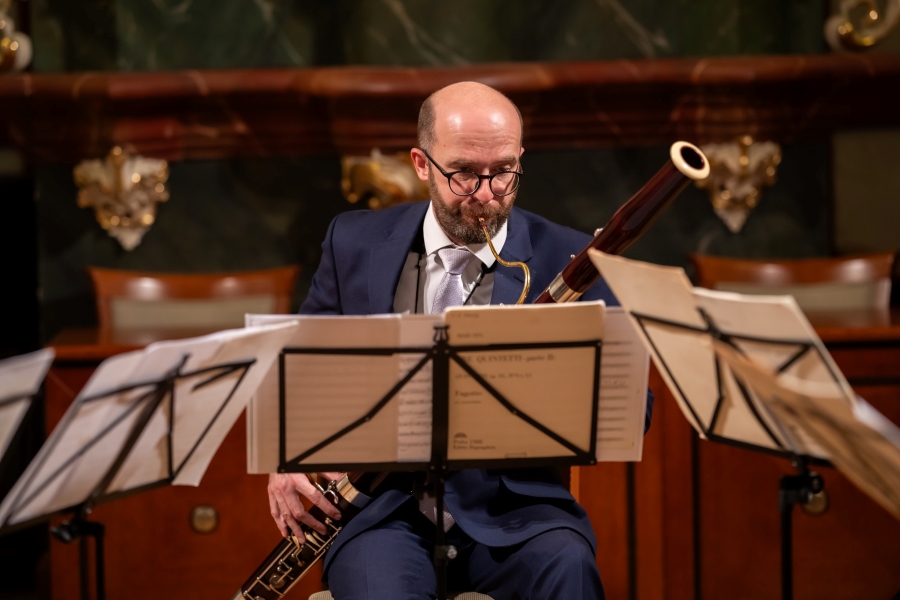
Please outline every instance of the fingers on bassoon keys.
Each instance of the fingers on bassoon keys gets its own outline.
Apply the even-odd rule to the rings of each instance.
[[[336,520],[341,520],[341,514],[338,508],[323,494],[317,490],[310,498],[311,501],[328,516]]]

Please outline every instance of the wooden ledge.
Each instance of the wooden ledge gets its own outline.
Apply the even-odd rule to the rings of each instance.
[[[504,91],[519,104],[526,122],[525,145],[531,149],[666,144],[680,138],[699,143],[730,140],[743,133],[784,142],[823,138],[836,128],[900,125],[895,99],[900,93],[900,55],[819,55],[558,63],[517,63],[438,68],[333,67],[325,68],[121,73],[21,74],[0,76],[0,135],[42,161],[71,161],[104,155],[113,144],[131,144],[141,154],[174,160],[246,156],[366,154],[375,146],[385,151],[406,149],[414,144],[417,113],[422,100],[437,88],[461,80],[478,80]]]

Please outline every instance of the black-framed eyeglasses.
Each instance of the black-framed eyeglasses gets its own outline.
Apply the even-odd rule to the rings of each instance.
[[[494,195],[501,197],[510,195],[515,192],[519,185],[522,172],[510,170],[497,172],[491,175],[481,175],[465,170],[446,172],[423,148],[422,151],[428,159],[448,180],[449,189],[457,196],[469,196],[477,192],[483,179],[488,179],[489,188]]]

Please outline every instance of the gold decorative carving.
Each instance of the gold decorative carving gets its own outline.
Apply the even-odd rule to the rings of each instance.
[[[762,186],[774,184],[778,165],[781,161],[781,148],[776,142],[756,142],[750,135],[745,135],[730,143],[705,145],[701,147],[709,160],[711,172],[708,178],[697,182],[698,187],[707,189],[715,212],[723,221],[733,234],[741,230],[750,212],[759,202]]]
[[[31,61],[32,55],[32,44],[29,36],[16,30],[14,21],[9,15],[12,0],[0,0],[0,72],[21,71],[25,69]]]
[[[165,185],[169,173],[167,161],[148,158],[132,154],[127,150],[117,146],[112,149],[105,159],[83,161],[74,168],[74,179],[79,188],[78,206],[82,208],[93,208],[98,223],[128,251],[140,244],[143,237],[156,218],[157,203],[168,200],[169,194]]]
[[[881,12],[875,0],[840,0],[837,12],[826,21],[824,29],[825,37],[832,49],[837,51],[850,50],[860,50],[873,46],[888,36],[900,22],[900,0],[883,0],[884,8]]]
[[[365,201],[370,209],[380,209],[403,203],[424,200],[429,197],[428,184],[418,179],[408,151],[384,156],[378,149],[374,149],[370,156],[347,156],[342,158],[342,173],[341,188],[346,199],[351,203]]]

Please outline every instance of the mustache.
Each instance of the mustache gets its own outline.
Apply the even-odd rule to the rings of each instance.
[[[475,217],[484,217],[495,216],[503,211],[503,206],[498,206],[492,207],[488,205],[484,205],[479,203],[474,203],[470,205],[458,205],[455,212],[459,214],[466,214]]]

